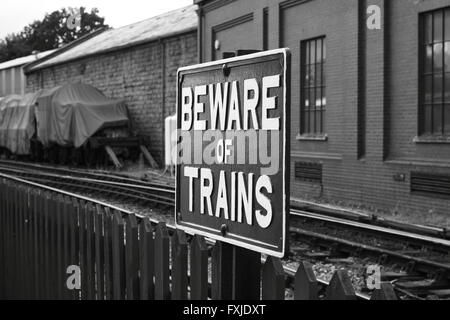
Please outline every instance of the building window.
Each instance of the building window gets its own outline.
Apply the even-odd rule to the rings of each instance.
[[[446,8],[423,14],[421,17],[421,35],[420,40],[421,50],[420,105],[420,122],[419,133],[423,136],[446,136],[450,135],[450,8]]]
[[[301,119],[301,134],[305,136],[322,136],[325,132],[325,123],[324,118],[326,107],[326,94],[325,71],[326,54],[325,37],[320,37],[301,42]]]

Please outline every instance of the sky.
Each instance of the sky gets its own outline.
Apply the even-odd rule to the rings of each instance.
[[[42,20],[45,14],[62,8],[71,7],[78,8],[82,6],[89,10],[94,7],[99,8],[99,15],[105,18],[105,23],[115,28],[130,24],[179,8],[193,4],[193,0],[125,0],[120,1],[116,0],[2,0],[0,10],[0,39],[4,39],[7,34],[20,32],[26,25],[31,23],[35,20]]]

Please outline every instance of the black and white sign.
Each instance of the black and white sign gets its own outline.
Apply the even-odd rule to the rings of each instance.
[[[176,224],[179,229],[278,257],[283,257],[286,251],[288,218],[289,192],[289,75],[290,55],[286,48],[183,68],[178,71],[177,118]]]

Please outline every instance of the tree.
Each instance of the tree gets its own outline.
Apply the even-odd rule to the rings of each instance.
[[[83,7],[79,8],[66,8],[46,14],[43,20],[37,20],[27,26],[20,32],[16,34],[9,34],[4,40],[0,40],[0,62],[5,61],[32,54],[33,51],[44,51],[58,48],[79,38],[98,28],[109,28],[104,22],[104,18],[99,16],[98,8],[94,8],[88,11]]]

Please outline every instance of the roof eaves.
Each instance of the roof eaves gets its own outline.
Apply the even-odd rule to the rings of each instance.
[[[95,30],[79,38],[64,46],[52,53],[48,55],[25,65],[24,65],[23,69],[25,74],[29,74],[32,70],[34,72],[33,67],[40,64],[61,54],[82,43],[102,33],[107,30],[109,29],[107,28],[103,27]]]
[[[28,74],[32,73],[32,72],[67,63],[77,61],[83,59],[97,56],[130,48],[149,43],[159,41],[163,39],[167,39],[173,37],[197,31],[197,26],[193,26],[195,27],[188,28],[174,32],[165,34],[164,36],[160,36],[147,39],[141,41],[137,41],[133,43],[129,43],[125,45],[118,46],[90,54],[82,55],[69,59],[49,64],[42,66],[37,65],[48,60],[49,59],[43,59],[37,63],[33,63],[33,66],[28,67],[25,73]]]

